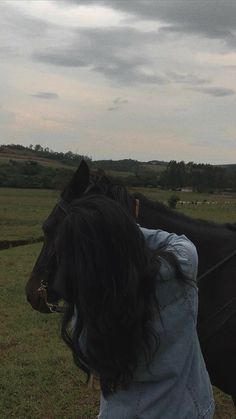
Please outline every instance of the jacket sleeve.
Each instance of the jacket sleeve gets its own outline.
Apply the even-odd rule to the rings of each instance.
[[[140,227],[141,230],[145,238],[148,247],[153,250],[162,250],[173,253],[177,257],[178,266],[180,270],[185,276],[191,280],[196,281],[198,265],[198,256],[196,248],[194,244],[184,235],[177,235],[174,233],[170,233],[159,229],[155,230],[145,229],[147,228]]]

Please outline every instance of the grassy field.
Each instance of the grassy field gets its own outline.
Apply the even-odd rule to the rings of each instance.
[[[35,259],[40,250],[40,245],[29,245],[8,250],[1,251],[1,265],[0,269],[1,299],[0,309],[1,315],[0,349],[1,353],[0,404],[0,418],[5,419],[11,418],[26,419],[94,418],[98,410],[99,398],[98,391],[92,391],[87,388],[84,377],[74,366],[69,352],[61,340],[59,331],[60,315],[44,315],[33,311],[25,299],[24,290],[24,285],[29,275]]]
[[[30,239],[38,237],[42,234],[41,226],[42,222],[48,215],[50,210],[56,202],[58,196],[58,192],[49,190],[23,189],[0,188],[0,218],[1,236],[0,240]]]
[[[94,419],[98,413],[99,401],[99,389],[91,390],[87,388],[83,374],[78,371],[73,364],[71,354],[60,338],[60,314],[45,315],[35,312],[25,300],[24,286],[40,249],[40,243],[1,251],[0,256],[0,281],[1,291],[0,314],[1,318],[0,343],[1,360],[0,375],[0,418],[5,419],[11,418],[20,419]],[[0,189],[0,218],[2,225],[5,239],[35,237],[41,234],[41,223],[57,200],[58,196],[56,192],[48,191]],[[235,416],[231,399],[215,389],[215,396],[217,405],[215,419],[233,419]],[[230,198],[230,211],[223,213],[220,205],[225,205],[226,198],[219,197],[220,204],[215,204],[215,216],[222,222],[230,220],[235,222],[235,197]],[[162,193],[152,190],[148,190],[149,194],[156,194],[151,197],[164,201],[168,200],[168,193]],[[211,196],[212,200],[216,201],[215,196]],[[195,196],[194,200],[201,199]],[[183,208],[187,211],[192,208]]]
[[[42,222],[47,216],[59,197],[59,192],[50,190],[0,188],[0,218],[1,236],[0,240],[29,239],[38,237],[42,234],[41,227]],[[177,196],[184,202],[189,202],[182,205],[178,204],[177,210],[193,217],[212,220],[216,222],[227,222],[236,223],[236,195],[212,195],[192,193],[177,192]],[[130,191],[139,191],[151,199],[158,200],[167,204],[168,199],[174,193],[171,191],[164,191],[151,188],[134,188]],[[200,204],[196,205],[191,202],[199,202]]]
[[[166,204],[166,206],[171,195],[177,195],[183,204],[177,203],[177,211],[182,212],[191,217],[214,221],[218,223],[223,223],[227,222],[232,223],[236,223],[236,194],[227,195],[221,194],[204,194],[189,192],[181,192],[165,191],[152,188],[132,188],[131,191],[136,192],[140,192],[147,196],[150,199],[157,200]]]
[[[22,155],[11,153],[13,154],[9,153],[7,154],[0,154],[0,165],[3,164],[8,164],[10,160],[11,161],[22,162],[22,163],[32,161],[30,162],[35,162],[43,166],[50,167],[61,168],[74,169],[74,167],[69,165],[64,164],[59,161],[50,159],[42,158],[32,155],[33,156]]]

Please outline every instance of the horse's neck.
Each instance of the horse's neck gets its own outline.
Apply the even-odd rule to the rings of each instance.
[[[197,228],[195,234],[194,229],[195,231],[194,224],[194,220],[187,219],[183,218],[183,219],[173,212],[167,209],[163,209],[162,207],[147,205],[147,203],[141,201],[140,206],[139,221],[144,227],[157,229],[161,229],[178,234],[185,234],[192,237],[197,233]]]
[[[140,200],[139,218],[138,220],[141,225],[148,228],[161,229],[178,234],[179,235],[184,234],[194,243],[198,250],[199,254],[203,259],[207,257],[208,259],[217,258],[222,254],[223,255],[228,252],[236,246],[236,238],[235,231],[223,225],[217,225],[213,223],[194,219],[169,209],[161,204]],[[214,252],[209,252],[209,247],[214,247]],[[217,241],[218,245],[215,246]]]

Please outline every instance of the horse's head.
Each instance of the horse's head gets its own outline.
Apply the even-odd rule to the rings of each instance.
[[[55,242],[58,230],[62,222],[66,215],[68,205],[74,200],[86,193],[100,193],[118,201],[133,213],[133,200],[124,187],[117,185],[113,185],[109,179],[103,172],[99,171],[96,173],[90,173],[89,166],[83,160],[69,183],[61,195],[61,199],[56,205],[42,226],[44,233],[44,243],[25,288],[27,299],[34,309],[45,313],[49,313],[53,311],[58,311],[56,304],[60,297],[51,287],[57,271],[57,258],[55,248]]]
[[[25,287],[26,295],[29,302],[35,310],[46,313],[53,311],[53,303],[57,302],[60,297],[51,289],[51,285],[56,274],[57,266],[57,262],[55,250],[55,240],[58,229],[63,220],[66,215],[66,208],[69,203],[83,194],[89,186],[90,180],[90,175],[88,165],[83,160],[69,183],[61,195],[61,200],[57,203],[48,217],[42,226],[44,234],[44,241],[42,249],[33,268],[31,275]]]

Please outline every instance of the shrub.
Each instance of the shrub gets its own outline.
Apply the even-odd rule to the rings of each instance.
[[[175,209],[177,204],[177,203],[180,199],[179,197],[175,195],[171,195],[169,199],[168,200],[168,204],[170,208]]]

